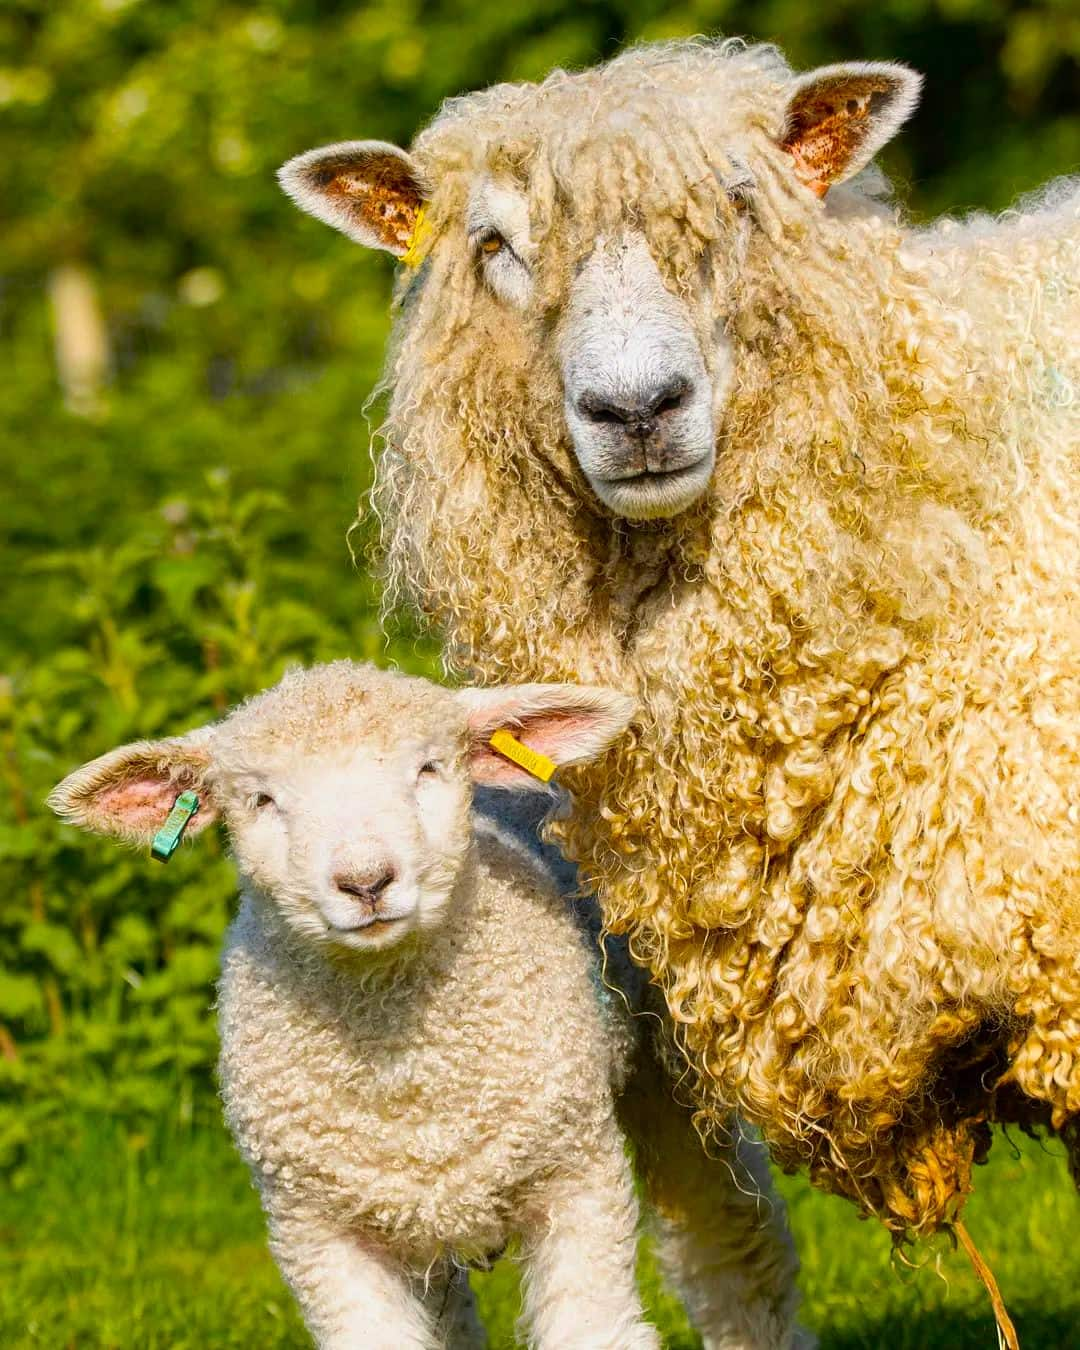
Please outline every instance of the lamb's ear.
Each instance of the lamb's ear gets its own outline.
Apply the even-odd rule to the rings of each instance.
[[[492,734],[505,730],[528,750],[557,766],[587,761],[600,755],[627,727],[636,709],[633,700],[611,689],[567,684],[530,684],[482,689],[469,687],[456,695],[465,705],[471,741],[471,764],[474,781],[492,786],[512,788],[540,788],[545,780],[491,745]]]
[[[335,228],[362,245],[385,250],[400,258],[406,256],[414,240],[424,198],[416,168],[408,155],[393,144],[377,141],[355,141],[338,143],[309,151],[288,161],[277,173],[284,192],[303,210]]]
[[[86,764],[65,778],[50,794],[47,804],[63,820],[91,831],[121,838],[134,843],[149,843],[165,821],[179,794],[190,789],[199,794],[199,807],[186,829],[188,834],[195,834],[217,819],[217,808],[201,786],[210,762],[210,730],[203,729],[182,737],[156,741],[139,741],[118,748]]]
[[[789,101],[780,143],[793,157],[796,175],[817,195],[822,198],[831,186],[857,173],[891,139],[915,109],[922,83],[921,75],[898,63],[871,62],[838,64],[819,68],[799,78]]]

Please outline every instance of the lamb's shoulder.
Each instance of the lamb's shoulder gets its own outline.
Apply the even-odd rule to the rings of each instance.
[[[218,1068],[227,1119],[238,1145],[260,1181],[290,1182],[298,1169],[319,1169],[322,1154],[333,1147],[354,1105],[345,1106],[353,1083],[364,1073],[365,1045],[351,1032],[333,972],[297,960],[290,949],[264,927],[256,900],[246,897],[226,937],[217,1001],[220,1048]]]
[[[594,899],[570,893],[563,877],[544,873],[532,858],[522,858],[520,850],[494,834],[478,835],[478,887],[486,912],[486,922],[476,925],[478,967],[484,973],[499,968],[498,993],[506,1020],[520,1027],[516,1041],[524,1055],[548,1063],[548,1079],[555,1086],[559,1070],[565,1067],[568,1081],[580,1080],[580,1068],[585,1062],[608,1083],[621,1083],[636,1035],[630,1008],[640,1002],[636,969],[630,969],[610,942],[601,947],[599,910]]]

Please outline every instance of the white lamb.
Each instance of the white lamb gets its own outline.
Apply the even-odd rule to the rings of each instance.
[[[76,771],[55,790],[50,804],[69,821],[134,841],[151,839],[181,792],[199,794],[191,832],[224,818],[242,879],[242,905],[228,936],[220,989],[221,1077],[228,1120],[267,1210],[273,1252],[320,1347],[375,1350],[484,1345],[465,1266],[489,1260],[516,1238],[524,1265],[524,1320],[531,1344],[544,1350],[651,1350],[661,1342],[644,1318],[635,1282],[637,1207],[623,1130],[633,1136],[646,1189],[659,1218],[661,1252],[709,1346],[719,1350],[777,1350],[794,1342],[795,1262],[758,1153],[743,1147],[710,1162],[620,998],[602,997],[596,951],[537,856],[514,835],[511,815],[472,819],[473,783],[521,789],[541,784],[490,745],[491,733],[503,727],[558,765],[596,757],[626,727],[632,705],[615,692],[566,684],[456,691],[344,661],[292,674],[218,723],[176,739],[123,746]]]

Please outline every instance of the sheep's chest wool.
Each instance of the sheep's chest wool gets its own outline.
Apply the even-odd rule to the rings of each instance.
[[[610,1127],[610,1083],[623,1079],[632,1047],[630,1029],[597,1000],[591,970],[595,959],[564,906],[546,890],[529,891],[502,866],[497,845],[483,844],[482,883],[446,929],[391,972],[305,961],[288,943],[259,899],[248,896],[230,934],[220,987],[219,1010],[223,1046],[220,1070],[230,1126],[255,1172],[302,1207],[307,1190],[321,1213],[331,1212],[345,1230],[375,1236],[417,1272],[445,1254],[481,1260],[500,1252],[520,1224],[518,1194],[548,1166],[589,1146],[596,1131]],[[608,1064],[610,1078],[582,1084],[581,1063]],[[543,1016],[550,1006],[560,1007],[557,1019]]]
[[[1080,1107],[1080,547],[1080,195],[1074,182],[1004,218],[914,229],[858,180],[822,196],[794,173],[779,133],[794,77],[773,49],[678,45],[632,52],[600,70],[458,99],[418,138],[412,153],[431,192],[432,239],[422,273],[400,309],[386,377],[391,397],[377,491],[391,582],[440,627],[452,665],[478,679],[584,679],[620,687],[640,701],[637,731],[600,762],[567,773],[578,807],[552,831],[597,887],[607,924],[629,937],[665,991],[707,1120],[720,1127],[734,1107],[760,1125],[780,1159],[881,1216],[899,1234],[931,1230],[955,1217],[995,1118],[1071,1132]],[[590,250],[625,226],[626,201],[669,294],[683,296],[715,384],[720,333],[726,365],[712,476],[701,498],[668,519],[623,520],[600,499],[574,455],[557,341],[561,308]],[[533,305],[510,306],[467,253],[466,215],[488,179],[519,195],[531,229]],[[747,198],[724,188],[738,169],[753,185]]]

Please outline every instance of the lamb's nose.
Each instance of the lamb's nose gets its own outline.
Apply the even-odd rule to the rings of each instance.
[[[336,889],[359,900],[368,907],[374,908],[383,892],[391,885],[396,875],[395,869],[388,863],[381,863],[369,868],[358,868],[342,869],[335,873],[332,880]]]
[[[631,395],[617,397],[587,390],[577,399],[577,410],[582,417],[596,424],[605,424],[621,426],[633,434],[651,434],[661,419],[680,410],[686,402],[692,387],[691,381],[683,376],[676,376],[648,389],[635,390]]]

